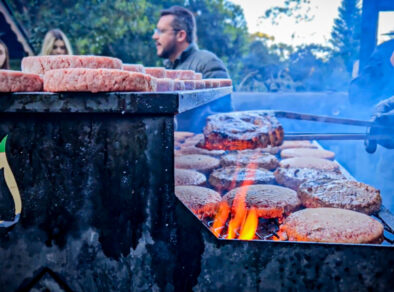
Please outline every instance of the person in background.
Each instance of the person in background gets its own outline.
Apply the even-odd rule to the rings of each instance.
[[[164,58],[164,65],[167,69],[190,70],[201,73],[204,79],[217,78],[229,79],[230,77],[224,63],[214,54],[206,50],[200,50],[197,45],[196,40],[196,23],[194,15],[188,9],[178,6],[173,6],[168,9],[162,10],[160,14],[160,18],[158,22],[152,38],[155,42],[157,54],[160,58]],[[209,115],[219,112],[227,112],[232,111],[231,96],[228,95],[206,105],[197,108],[177,115],[176,122],[176,129],[182,131],[186,130],[196,132],[201,132],[205,124],[205,118]]]
[[[9,60],[9,56],[8,49],[4,42],[0,40],[0,69],[10,69]]]
[[[167,69],[172,69],[193,70],[202,74],[204,79],[209,78],[229,78],[229,75],[223,62],[214,54],[206,50],[200,50],[196,43],[196,22],[193,13],[185,8],[178,6],[171,6],[173,7],[161,11],[157,27],[152,37],[155,42],[158,56],[165,59],[164,64]]]
[[[352,104],[363,105],[369,107],[377,103],[394,95],[394,38],[377,46],[369,58],[366,65],[362,68],[358,76],[352,80],[349,90],[349,99]]]
[[[63,32],[59,29],[53,29],[49,31],[48,31],[44,38],[40,55],[71,55],[73,54],[71,46],[68,39],[67,38]]]

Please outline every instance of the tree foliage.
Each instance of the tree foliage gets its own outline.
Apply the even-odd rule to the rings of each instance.
[[[333,29],[331,35],[331,43],[334,48],[334,56],[342,59],[348,72],[352,71],[354,61],[358,59],[359,55],[360,38],[361,28],[361,17],[360,0],[342,0],[341,5],[338,10],[339,13],[338,18],[335,19]]]

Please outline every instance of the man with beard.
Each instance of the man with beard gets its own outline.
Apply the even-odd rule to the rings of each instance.
[[[188,10],[182,7],[176,6],[161,11],[160,18],[154,33],[152,37],[155,42],[158,56],[165,59],[164,64],[167,69],[193,70],[202,74],[204,79],[209,78],[230,78],[222,61],[214,54],[206,50],[200,50],[196,43],[196,25],[194,15]]]
[[[223,78],[228,79],[230,77],[224,64],[215,54],[206,50],[200,50],[196,43],[196,24],[194,16],[189,10],[179,6],[175,6],[161,11],[160,18],[152,38],[155,42],[158,56],[165,59],[164,65],[167,69],[190,70],[201,73],[204,79],[213,78]],[[177,115],[178,126],[176,130],[186,130],[196,132],[201,132],[204,125],[206,116],[219,112],[227,112],[232,111],[231,100],[231,96],[229,95],[212,102],[208,105]]]

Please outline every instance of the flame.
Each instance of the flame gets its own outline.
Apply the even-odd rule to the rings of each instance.
[[[234,239],[237,232],[243,226],[247,216],[246,195],[248,190],[248,186],[252,185],[254,180],[257,165],[254,161],[256,160],[256,156],[251,157],[251,163],[248,164],[246,168],[247,172],[245,176],[245,179],[241,186],[240,190],[235,196],[232,207],[234,215],[230,221],[228,227],[228,234],[227,239]]]
[[[219,206],[217,212],[215,216],[214,222],[211,228],[211,230],[215,235],[218,239],[228,218],[230,213],[230,208],[227,202],[223,201],[219,203]]]
[[[254,239],[255,233],[257,229],[258,223],[258,219],[257,212],[256,208],[252,207],[249,211],[246,219],[244,225],[243,225],[239,236],[238,239],[249,240],[250,240]]]

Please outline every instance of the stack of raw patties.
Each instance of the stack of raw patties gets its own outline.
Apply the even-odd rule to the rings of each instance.
[[[59,56],[43,56],[27,57],[22,60],[22,71],[4,70],[0,70],[0,92],[33,92],[37,91],[60,92],[103,92],[120,91],[153,92],[189,90],[218,87],[231,86],[232,84],[230,79],[210,79],[202,80],[202,74],[189,70],[166,70],[160,67],[148,68],[138,64],[123,64],[120,59],[101,56],[77,56],[61,55]]]
[[[228,203],[234,213],[236,195],[245,194],[245,203],[248,209],[255,208],[259,218],[278,218],[281,223],[279,234],[282,240],[354,243],[378,243],[382,241],[383,227],[381,223],[369,216],[378,212],[381,207],[381,198],[379,190],[360,182],[353,181],[343,174],[338,163],[334,161],[335,154],[308,141],[285,141],[281,146],[275,146],[282,143],[273,138],[271,143],[266,143],[268,133],[278,132],[279,124],[273,118],[271,126],[265,125],[268,130],[257,129],[255,133],[250,133],[257,121],[251,120],[252,125],[247,126],[243,123],[238,123],[240,129],[236,130],[237,124],[230,128],[219,125],[213,126],[211,121],[233,120],[239,117],[240,113],[229,113],[209,117],[203,134],[175,132],[175,173],[176,195],[201,218],[214,218],[222,202]],[[241,115],[255,116],[257,112],[246,112]],[[236,142],[237,137],[244,139]],[[245,131],[242,135],[234,135]],[[203,148],[207,144],[209,149]],[[247,145],[248,149],[243,148]]]

